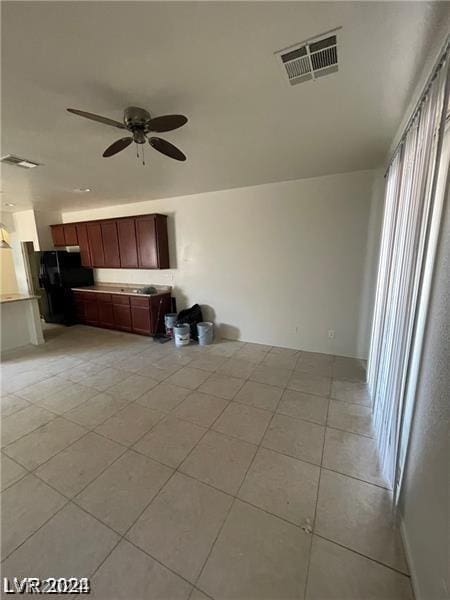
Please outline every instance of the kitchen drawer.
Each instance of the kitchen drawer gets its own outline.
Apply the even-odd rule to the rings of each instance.
[[[113,303],[117,304],[121,304],[129,306],[130,302],[129,300],[129,296],[125,295],[117,294],[113,294],[111,295],[112,301]]]
[[[135,307],[139,307],[148,308],[150,304],[149,299],[149,297],[144,297],[130,296],[130,300],[131,306]]]
[[[110,303],[112,302],[112,295],[107,293],[100,293],[100,292],[96,294],[99,302]]]
[[[95,299],[96,295],[95,293],[91,292],[74,291],[73,293],[75,298],[75,299],[84,301],[89,300],[93,301]]]

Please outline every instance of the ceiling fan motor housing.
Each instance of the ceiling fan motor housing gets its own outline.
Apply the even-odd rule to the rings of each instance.
[[[149,130],[148,124],[149,124],[151,118],[150,114],[147,110],[137,107],[127,107],[124,112],[124,122],[126,126],[133,134],[134,141],[139,144],[143,144],[147,142],[145,135]]]

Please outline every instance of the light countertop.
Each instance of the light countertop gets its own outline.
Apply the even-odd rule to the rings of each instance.
[[[151,284],[145,285],[135,285],[115,283],[116,284],[103,283],[101,284],[95,284],[91,286],[81,287],[76,287],[70,288],[74,291],[91,292],[101,293],[118,294],[149,297],[171,292],[171,286],[155,285]],[[153,294],[144,294],[137,292],[137,289],[150,286],[155,288],[157,292]]]
[[[10,294],[0,294],[0,302],[1,304],[6,303],[22,301],[38,298],[39,297],[35,295],[23,294],[16,293],[12,293]]]

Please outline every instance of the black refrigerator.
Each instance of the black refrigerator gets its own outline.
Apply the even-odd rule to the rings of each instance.
[[[92,269],[81,266],[80,253],[63,251],[43,251],[35,253],[39,266],[39,284],[43,294],[42,311],[45,322],[69,325],[76,323],[72,295],[70,288],[90,286],[94,283]]]

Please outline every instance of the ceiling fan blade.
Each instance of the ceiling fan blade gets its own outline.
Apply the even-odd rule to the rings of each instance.
[[[87,112],[75,109],[69,108],[66,110],[69,112],[88,119],[108,125],[123,129],[127,129],[124,124],[114,120],[102,116]]]
[[[103,153],[103,157],[109,157],[114,155],[121,151],[130,145],[133,141],[133,137],[126,137],[120,139],[116,141],[107,148]]]
[[[150,131],[157,132],[164,132],[173,130],[178,128],[182,126],[187,123],[188,119],[183,115],[179,115],[175,114],[173,115],[168,115],[157,117],[151,119],[148,125]]]
[[[155,149],[165,155],[176,160],[181,161],[185,161],[186,157],[182,151],[175,146],[169,142],[163,139],[156,137],[150,137],[149,140],[150,145]]]

